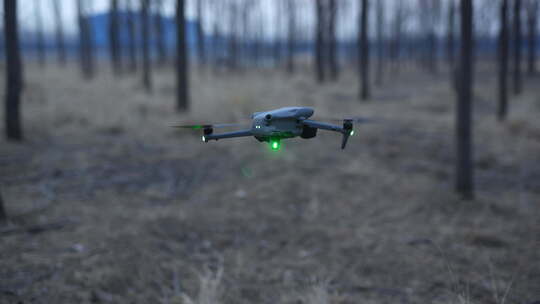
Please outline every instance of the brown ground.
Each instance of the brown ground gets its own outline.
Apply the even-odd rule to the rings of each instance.
[[[11,219],[10,226],[0,229],[0,302],[7,303],[307,303],[532,303],[540,300],[540,91],[537,79],[528,83],[525,95],[512,99],[510,120],[500,125],[494,118],[495,107],[493,71],[479,68],[475,106],[475,147],[477,200],[463,203],[453,193],[453,122],[454,96],[445,76],[431,77],[410,69],[386,81],[386,85],[375,90],[370,103],[357,102],[355,76],[346,73],[337,84],[317,85],[306,71],[292,78],[273,71],[254,71],[236,75],[193,75],[193,112],[188,116],[174,114],[174,79],[171,69],[155,72],[155,92],[149,96],[140,89],[138,75],[114,79],[104,67],[96,80],[82,82],[76,69],[27,68],[23,111],[27,141],[21,145],[0,141],[0,183]],[[168,127],[178,121],[230,122],[247,116],[252,112],[287,105],[316,106],[316,116],[359,115],[378,118],[379,123],[359,126],[346,151],[339,150],[340,137],[323,132],[313,140],[288,140],[277,154],[251,138],[201,144],[198,134],[180,133]]]

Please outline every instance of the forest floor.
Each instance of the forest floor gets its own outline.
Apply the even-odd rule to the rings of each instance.
[[[432,76],[408,67],[386,79],[383,86],[374,88],[370,102],[358,102],[356,76],[346,71],[338,82],[318,85],[306,70],[292,77],[282,72],[263,70],[219,75],[193,69],[191,114],[178,115],[174,110],[174,75],[171,69],[154,70],[154,91],[149,96],[140,88],[141,78],[136,74],[114,78],[104,66],[93,81],[83,81],[74,66],[64,69],[48,66],[44,70],[31,65],[27,67],[23,107],[26,141],[19,145],[0,139],[0,186],[10,218],[9,226],[0,228],[0,303],[482,303],[539,303],[540,291],[540,80],[528,80],[524,94],[511,100],[509,119],[504,123],[496,122],[495,73],[488,67],[478,67],[474,119],[476,200],[463,202],[454,193],[454,95],[446,75]],[[278,153],[249,137],[202,144],[199,133],[181,132],[169,127],[177,122],[235,122],[257,111],[291,105],[313,106],[316,110],[313,118],[355,116],[375,118],[375,123],[358,126],[345,151],[340,151],[340,136],[322,132],[312,140],[286,140]]]

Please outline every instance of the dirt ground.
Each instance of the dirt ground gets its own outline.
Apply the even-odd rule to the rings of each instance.
[[[511,99],[510,118],[503,124],[496,122],[495,74],[489,65],[478,67],[474,123],[476,200],[464,202],[453,193],[454,159],[454,97],[446,74],[427,75],[410,67],[386,77],[384,86],[374,88],[372,101],[358,102],[356,76],[346,71],[337,83],[318,85],[307,69],[292,77],[277,71],[263,70],[219,75],[195,69],[192,79],[193,106],[190,115],[174,113],[174,75],[171,68],[154,71],[154,92],[148,96],[141,88],[138,74],[114,78],[105,65],[94,81],[83,81],[74,66],[62,69],[51,66],[41,69],[27,64],[23,107],[26,141],[19,145],[0,140],[0,186],[10,218],[9,226],[0,229],[0,303],[349,303],[539,303],[540,295],[540,80],[527,80],[525,94]],[[267,145],[250,138],[201,143],[199,133],[177,131],[169,127],[178,122],[235,122],[255,112],[288,105],[314,106],[318,117],[360,116],[374,118],[375,123],[356,126],[356,133],[345,152],[339,149],[341,137],[321,131],[315,140],[286,140],[279,152],[271,152]]]

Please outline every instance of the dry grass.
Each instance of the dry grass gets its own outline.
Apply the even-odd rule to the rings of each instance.
[[[76,70],[28,67],[23,109],[27,141],[21,145],[0,142],[0,183],[10,220],[11,233],[0,233],[0,302],[73,303],[365,303],[532,303],[540,299],[540,252],[539,247],[540,153],[539,87],[531,80],[524,95],[512,99],[510,120],[502,125],[495,120],[494,78],[484,78],[476,81],[475,124],[475,156],[477,200],[463,203],[453,193],[453,94],[445,76],[430,77],[410,68],[374,90],[373,99],[365,104],[357,101],[356,78],[346,70],[338,83],[318,85],[306,73],[290,77],[275,71],[256,71],[218,76],[206,72],[193,75],[193,109],[188,115],[174,112],[174,73],[166,68],[155,73],[155,90],[150,96],[139,88],[140,77],[132,75],[116,79],[103,71],[95,81],[82,82]],[[288,140],[280,153],[271,153],[266,146],[250,138],[202,144],[197,134],[175,132],[169,126],[179,121],[239,121],[253,112],[287,105],[315,105],[317,116],[359,115],[378,118],[381,123],[361,126],[346,151],[339,151],[340,137],[323,132],[313,140]]]

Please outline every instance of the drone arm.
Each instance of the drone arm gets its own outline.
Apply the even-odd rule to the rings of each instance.
[[[345,133],[345,129],[340,126],[335,125],[331,124],[325,123],[309,120],[305,120],[304,119],[303,124],[309,127],[314,128],[331,131],[338,132],[343,134]]]
[[[238,131],[225,133],[217,134],[212,134],[204,135],[203,138],[203,142],[207,142],[211,140],[216,140],[229,138],[244,137],[253,136],[253,133],[249,130],[241,130],[243,131]]]
[[[307,126],[313,128],[321,129],[341,133],[343,136],[341,147],[341,149],[345,149],[346,146],[349,138],[353,133],[353,126],[351,121],[349,121],[345,120],[344,123],[343,127],[331,124],[313,121],[311,120],[304,120],[303,123]]]

